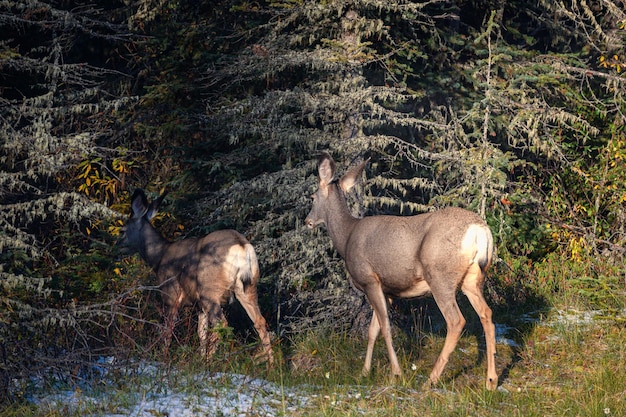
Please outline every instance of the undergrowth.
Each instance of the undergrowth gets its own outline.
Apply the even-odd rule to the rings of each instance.
[[[484,338],[479,321],[462,295],[458,299],[468,324],[437,386],[426,390],[423,385],[443,346],[445,335],[437,321],[441,319],[431,307],[407,308],[401,304],[394,304],[394,343],[403,372],[401,377],[392,378],[384,342],[379,338],[375,348],[371,375],[365,377],[361,375],[367,341],[361,334],[319,330],[273,339],[277,364],[270,369],[257,355],[259,349],[255,335],[224,331],[215,357],[208,363],[199,358],[196,337],[181,338],[166,361],[157,352],[150,358],[143,349],[140,357],[118,362],[107,368],[106,378],[85,380],[77,373],[62,380],[51,378],[22,385],[21,399],[0,412],[4,416],[34,416],[125,415],[142,398],[150,398],[172,390],[201,402],[209,395],[227,395],[220,390],[229,389],[240,392],[258,381],[266,383],[257,395],[274,397],[272,412],[260,408],[257,415],[296,416],[500,416],[619,416],[626,415],[626,308],[619,267],[603,265],[577,269],[569,263],[547,260],[525,276],[526,297],[517,304],[495,305],[494,320],[499,329],[496,362],[500,380],[498,390],[491,392],[485,390]],[[33,402],[37,390],[73,392],[73,404]],[[161,415],[155,408],[151,414]]]
[[[93,403],[86,401],[77,406],[52,407],[22,403],[4,411],[6,416],[54,416],[123,414],[137,401],[136,392],[139,387],[142,396],[154,396],[175,386],[184,395],[201,397],[210,383],[223,387],[233,383],[229,375],[246,375],[243,384],[258,379],[272,383],[272,389],[295,392],[308,399],[297,410],[289,405],[287,394],[272,393],[285,401],[284,407],[278,406],[274,415],[305,416],[394,416],[417,415],[450,416],[626,416],[626,372],[623,365],[626,358],[626,327],[623,321],[604,318],[588,320],[588,316],[564,307],[538,317],[530,327],[524,319],[518,321],[512,317],[495,317],[498,324],[507,319],[517,343],[498,344],[497,366],[501,384],[496,392],[484,390],[485,364],[481,359],[482,341],[469,332],[465,332],[446,369],[441,383],[432,389],[421,388],[443,344],[443,335],[431,335],[419,344],[411,344],[412,335],[396,330],[394,340],[404,373],[402,377],[392,379],[384,343],[379,340],[375,349],[372,373],[367,378],[360,375],[366,341],[353,335],[312,332],[276,344],[277,365],[270,369],[255,359],[256,345],[241,345],[229,335],[209,365],[198,358],[195,345],[181,346],[175,350],[170,362],[143,362],[135,367],[110,372],[108,382],[90,385],[88,398],[106,398]],[[63,388],[74,390],[77,398],[86,394],[75,381]],[[147,366],[153,367],[148,375],[138,369]]]

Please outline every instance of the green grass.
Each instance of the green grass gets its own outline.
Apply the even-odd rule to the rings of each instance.
[[[112,385],[96,386],[90,398],[106,392],[108,400],[93,404],[86,402],[77,407],[36,407],[24,403],[14,405],[0,414],[10,416],[57,416],[122,414],[138,400],[129,393],[141,388],[146,392],[157,392],[165,387],[180,387],[180,392],[201,397],[207,386],[206,376],[218,373],[247,375],[269,381],[279,392],[272,393],[278,400],[275,414],[289,416],[409,416],[625,416],[626,411],[626,323],[622,317],[606,318],[585,322],[559,319],[557,309],[550,309],[534,322],[520,321],[514,316],[495,316],[496,323],[505,323],[517,329],[509,336],[517,341],[519,347],[498,344],[497,367],[500,378],[500,390],[493,392],[484,390],[486,366],[479,358],[482,347],[482,332],[466,331],[443,374],[441,383],[432,389],[422,388],[444,341],[443,335],[425,332],[418,337],[395,329],[394,340],[404,374],[401,378],[392,378],[384,344],[380,338],[376,345],[372,373],[367,377],[360,376],[367,341],[351,334],[305,333],[292,340],[276,341],[277,365],[270,369],[254,360],[256,346],[244,346],[232,335],[226,337],[213,362],[209,366],[199,359],[194,344],[177,348],[170,366],[161,366],[150,376],[119,373]],[[308,398],[306,404],[295,409],[288,393]],[[226,376],[216,382],[220,388],[238,384]]]
[[[477,346],[475,338],[466,335],[461,341],[443,376],[445,380],[433,390],[422,390],[421,385],[425,379],[443,342],[442,338],[435,338],[424,346],[416,363],[417,352],[399,352],[405,374],[402,379],[390,380],[385,352],[377,351],[373,377],[358,379],[360,364],[354,359],[362,356],[365,343],[356,346],[350,341],[337,336],[325,338],[324,346],[315,346],[316,354],[327,359],[320,362],[318,369],[309,371],[309,384],[320,386],[325,394],[316,398],[313,408],[301,411],[301,416],[370,415],[401,416],[410,415],[465,416],[626,416],[626,366],[626,327],[619,320],[585,324],[552,322],[548,321],[534,325],[518,350],[499,344],[498,369],[502,374],[500,391],[492,392],[484,390],[484,363],[476,364]],[[330,380],[324,378],[325,373],[331,375]],[[345,376],[336,375],[345,371]]]

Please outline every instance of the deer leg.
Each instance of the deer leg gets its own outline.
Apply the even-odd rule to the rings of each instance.
[[[381,287],[377,287],[374,291],[370,291],[366,293],[369,301],[373,308],[374,312],[372,322],[377,318],[378,326],[370,323],[368,339],[368,351],[373,350],[373,346],[378,332],[375,330],[379,327],[385,341],[392,370],[392,375],[397,376],[403,375],[393,346],[391,331],[391,327],[388,315],[386,299]],[[371,369],[371,356],[369,365],[367,362],[367,354],[363,372],[368,371],[366,368],[368,365]]]
[[[446,337],[443,348],[430,374],[427,384],[429,385],[437,383],[449,359],[450,355],[454,350],[460,337],[466,321],[461,313],[455,298],[455,291],[443,294],[433,293],[435,300],[446,322],[447,328]]]
[[[267,327],[266,321],[262,314],[258,305],[258,297],[255,285],[249,285],[245,290],[238,285],[235,291],[235,296],[242,306],[253,323],[261,341],[262,348],[270,366],[273,366],[274,361],[270,337]]]
[[[169,351],[175,325],[178,319],[178,310],[177,306],[166,306],[166,311],[165,315],[163,336],[164,340],[163,347],[163,353],[165,357],[169,357]]]
[[[495,364],[496,347],[495,336],[495,327],[492,320],[492,311],[487,304],[484,298],[482,290],[482,284],[484,276],[478,265],[473,264],[466,276],[462,288],[463,293],[467,296],[470,302],[480,319],[485,334],[487,354],[487,373],[486,388],[493,391],[497,388],[498,380]]]
[[[198,315],[198,330],[197,328],[200,344],[201,356],[207,358],[208,332],[208,315],[205,311],[200,311]]]
[[[378,318],[376,315],[375,311],[373,311],[368,331],[368,341],[366,354],[365,361],[362,371],[362,376],[368,376],[371,370],[371,365],[373,353],[375,342],[380,332],[380,326]]]
[[[227,323],[220,305],[218,303],[208,302],[204,302],[200,312],[198,315],[198,334],[200,341],[201,355],[207,359],[211,358],[215,353],[220,337],[218,333],[213,330],[213,327],[218,323],[226,326]]]

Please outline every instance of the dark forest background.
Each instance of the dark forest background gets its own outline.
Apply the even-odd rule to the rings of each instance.
[[[259,253],[262,275],[259,290],[262,310],[281,349],[299,332],[321,329],[361,332],[370,310],[363,297],[349,286],[342,263],[324,230],[310,231],[302,226],[316,185],[316,158],[321,150],[329,150],[342,169],[371,156],[363,183],[350,199],[354,214],[414,214],[452,205],[476,211],[487,220],[495,235],[497,256],[485,291],[496,312],[540,308],[553,293],[568,291],[590,307],[610,312],[623,308],[626,279],[624,264],[626,185],[626,96],[626,11],[623,1],[474,0],[256,1],[141,0],[137,1],[6,1],[0,2],[0,377],[5,396],[8,378],[20,378],[45,367],[71,367],[106,354],[149,355],[159,343],[160,313],[152,274],[138,257],[121,259],[113,248],[135,187],[145,188],[151,197],[169,192],[156,225],[169,240],[202,235],[217,229],[234,228],[249,238]],[[245,337],[253,331],[235,305],[227,310],[231,323]],[[192,316],[187,318],[180,335],[193,334]],[[394,318],[401,324],[403,304],[398,304]]]

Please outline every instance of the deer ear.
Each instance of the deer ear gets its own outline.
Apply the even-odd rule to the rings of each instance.
[[[348,192],[357,182],[360,178],[365,166],[370,162],[370,157],[362,162],[358,165],[353,167],[345,173],[343,177],[340,179],[339,184],[341,188],[344,192]]]
[[[328,152],[323,152],[318,161],[318,173],[320,180],[320,185],[327,185],[331,183],[334,177],[335,173],[336,166],[335,162]]]
[[[133,194],[131,200],[131,212],[132,210],[131,218],[140,218],[144,216],[148,209],[148,204],[146,196],[142,189],[136,189]]]
[[[150,204],[147,210],[146,215],[147,219],[150,220],[156,215],[161,204],[167,194],[167,192],[163,190],[159,197]]]

